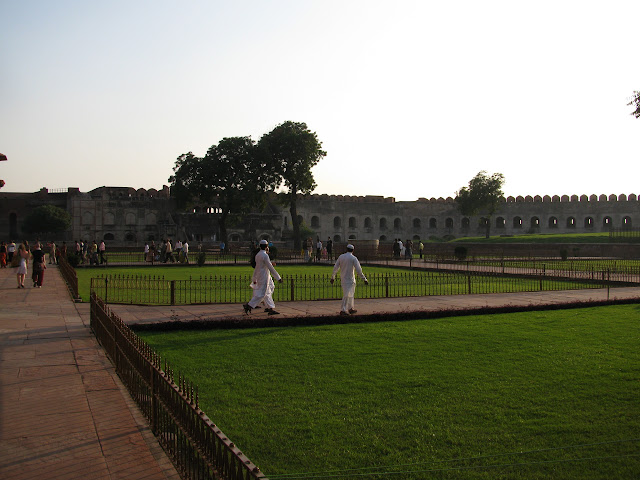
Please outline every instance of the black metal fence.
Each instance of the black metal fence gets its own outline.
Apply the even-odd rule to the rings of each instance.
[[[629,228],[615,229],[610,229],[609,234],[610,241],[615,242],[631,242],[635,243],[640,242],[640,228],[636,228],[628,227]]]
[[[91,309],[90,322],[92,330],[114,365],[117,373],[149,422],[153,432],[178,469],[182,477],[191,479],[258,480],[268,480],[263,474],[213,422],[199,409],[197,388],[170,368],[148,345],[126,326],[122,320],[109,310],[105,303],[93,293],[91,297]]]
[[[58,265],[61,274],[67,285],[74,300],[78,300],[80,299],[78,287],[78,282],[77,275],[75,270],[69,263],[64,256],[61,255],[57,257]]]
[[[368,274],[369,286],[361,284],[356,290],[356,298],[390,298],[418,296],[527,292],[596,288],[637,284],[640,280],[640,275],[631,273],[613,275],[607,270],[567,270],[519,269],[516,274],[496,265],[493,271],[487,267],[474,271],[467,266],[465,271],[448,271],[415,270]],[[154,305],[173,305],[239,303],[247,302],[252,296],[250,275],[233,275],[207,276],[185,280],[169,280],[162,277],[134,275],[108,275],[91,279],[91,291],[108,303]],[[342,298],[342,291],[339,277],[334,284],[330,284],[330,274],[283,276],[283,284],[277,284],[273,296],[275,301],[304,301]]]

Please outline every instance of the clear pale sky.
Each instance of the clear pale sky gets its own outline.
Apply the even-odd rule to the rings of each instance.
[[[167,183],[178,155],[191,151],[199,157],[225,136],[251,136],[255,141],[285,120],[304,122],[316,133],[328,155],[312,170],[318,185],[314,193],[393,196],[398,200],[452,196],[480,170],[505,174],[505,195],[640,194],[640,122],[627,104],[640,85],[639,35],[640,1],[542,0],[380,1],[376,0],[120,1],[0,1],[0,149],[10,160],[0,163],[0,177],[7,183],[0,193],[76,187],[86,191],[102,186],[160,188]]]

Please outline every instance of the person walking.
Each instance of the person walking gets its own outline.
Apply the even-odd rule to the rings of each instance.
[[[166,244],[166,254],[164,262],[165,264],[170,259],[171,263],[175,263],[175,260],[173,256],[173,250],[172,246],[171,239],[167,239]]]
[[[49,245],[49,264],[57,264],[56,252],[56,248],[57,248],[55,243],[52,239]]]
[[[187,240],[186,239],[182,246],[182,251],[185,264],[189,264],[189,260],[188,256],[189,252],[189,245]]]
[[[31,253],[33,258],[32,273],[33,288],[41,288],[43,283],[44,271],[46,268],[45,253],[40,242],[36,241],[34,248]]]
[[[16,250],[16,245],[14,241],[12,240],[11,239],[7,246],[7,261],[10,265],[11,264]]]
[[[17,253],[19,260],[19,264],[17,272],[17,276],[18,288],[24,288],[24,281],[28,266],[29,251],[29,247],[28,243],[25,239],[22,244],[18,247]]]
[[[405,245],[405,258],[410,260],[411,259],[412,259],[413,246],[413,242],[411,240],[407,239],[404,245]]]
[[[260,240],[260,250],[255,256],[255,268],[252,279],[251,287],[253,290],[253,295],[251,300],[243,306],[245,314],[250,314],[252,310],[263,301],[266,307],[265,310],[269,315],[275,315],[280,313],[275,310],[275,305],[272,297],[275,287],[272,276],[273,275],[279,283],[282,283],[282,279],[273,265],[268,255],[268,244],[267,240]]]
[[[328,260],[332,261],[333,259],[332,252],[333,246],[333,242],[330,237],[328,237],[326,245],[327,254]]]
[[[89,252],[90,247],[88,242],[85,238],[85,240],[83,240],[81,245],[82,247],[82,264],[86,264]]]
[[[333,284],[337,273],[340,271],[341,282],[343,293],[342,303],[340,315],[356,314],[354,299],[356,284],[355,274],[357,273],[364,281],[365,285],[368,285],[368,281],[362,270],[359,260],[353,254],[354,246],[348,243],[346,252],[338,257],[336,262],[329,282]]]
[[[90,265],[97,265],[98,263],[98,246],[95,240],[93,240],[89,248],[90,261]]]
[[[106,263],[106,256],[105,258],[106,246],[104,240],[102,240],[98,248],[99,252],[99,262],[101,265],[105,263]]]

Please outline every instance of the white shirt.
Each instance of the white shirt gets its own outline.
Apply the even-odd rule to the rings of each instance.
[[[331,279],[335,279],[337,272],[340,271],[341,279],[342,284],[356,284],[355,273],[357,273],[364,281],[368,281],[366,277],[363,273],[358,259],[350,252],[346,252],[338,257],[332,273]]]
[[[278,282],[281,278],[280,276],[273,266],[267,253],[265,250],[261,250],[255,255],[256,265],[252,280],[252,285],[254,289],[254,295],[261,296],[265,295],[271,279],[271,273]]]

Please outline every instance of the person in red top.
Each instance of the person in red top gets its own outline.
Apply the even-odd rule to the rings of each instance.
[[[3,240],[0,244],[0,268],[6,268],[7,262],[7,248],[4,241]]]

